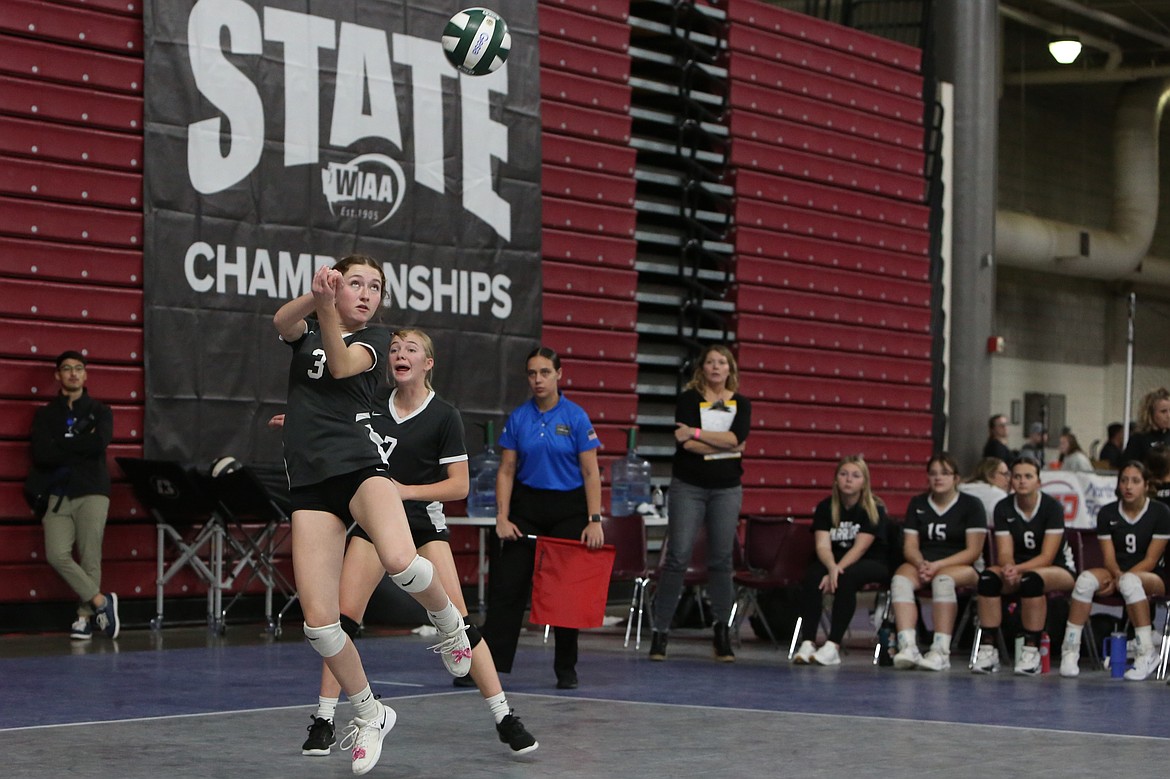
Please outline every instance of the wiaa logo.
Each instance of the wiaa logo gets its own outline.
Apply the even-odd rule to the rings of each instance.
[[[363,154],[346,163],[330,163],[321,170],[322,180],[322,190],[331,214],[337,217],[352,218],[371,222],[375,228],[390,219],[402,204],[405,194],[405,174],[398,162],[383,154]]]

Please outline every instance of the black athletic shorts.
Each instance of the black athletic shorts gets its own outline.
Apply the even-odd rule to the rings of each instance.
[[[347,527],[355,521],[348,506],[359,486],[367,479],[373,477],[390,478],[387,469],[379,466],[370,466],[360,470],[330,478],[311,485],[293,488],[290,492],[290,498],[292,511],[305,510],[326,512],[338,517]]]
[[[428,520],[424,526],[422,522],[411,520],[409,524],[414,545],[417,549],[432,541],[442,541],[449,544],[450,532],[447,528],[439,530]],[[373,542],[361,526],[354,524],[351,536],[361,538],[368,542]]]

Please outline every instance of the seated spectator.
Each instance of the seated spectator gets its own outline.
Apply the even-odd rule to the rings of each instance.
[[[1065,540],[1065,525],[1063,508],[1057,500],[1040,491],[1040,468],[1034,460],[1020,458],[1010,468],[1013,494],[1000,502],[994,511],[996,564],[985,569],[979,576],[977,602],[979,619],[984,631],[972,672],[982,674],[996,672],[999,667],[998,641],[1002,616],[1002,595],[1019,594],[1021,619],[1024,632],[1024,646],[1014,672],[1023,675],[1036,675],[1041,671],[1040,640],[1047,618],[1047,593],[1051,591],[1071,591],[1074,583],[1074,563],[1071,550]]]
[[[1112,469],[1120,469],[1124,463],[1123,454],[1124,426],[1119,422],[1115,422],[1108,425],[1107,430],[1107,440],[1098,453],[1098,460],[1105,461]]]
[[[800,592],[803,641],[793,659],[796,664],[840,665],[839,647],[856,609],[857,592],[861,585],[885,581],[889,576],[887,540],[888,520],[884,504],[872,492],[868,467],[861,456],[847,456],[839,462],[831,496],[821,501],[815,509],[813,522],[816,556],[809,564]],[[815,645],[824,594],[833,595],[830,626],[826,642],[818,649]]]
[[[1007,427],[1007,418],[1000,413],[991,417],[988,422],[989,436],[981,454],[985,458],[998,458],[1007,464],[1015,458],[1013,452],[1007,445],[1008,432]]]
[[[1146,464],[1150,451],[1167,448],[1170,443],[1170,392],[1165,388],[1158,388],[1146,394],[1140,404],[1137,432],[1131,436],[1123,454],[1124,464],[1135,460]]]
[[[977,465],[969,480],[959,485],[960,492],[979,498],[985,509],[988,527],[992,526],[994,508],[1003,498],[1007,497],[1010,484],[1010,471],[1005,461],[997,457],[984,457]]]
[[[928,463],[929,491],[911,499],[904,527],[903,553],[905,561],[896,571],[891,582],[891,596],[897,633],[898,651],[894,658],[895,669],[949,670],[951,641],[958,610],[956,587],[974,587],[978,579],[975,563],[979,560],[986,537],[987,525],[983,506],[977,498],[958,492],[957,465],[947,453],[933,455]],[[926,585],[931,587],[934,638],[930,650],[922,656],[917,645],[917,609],[914,591]]]
[[[1167,589],[1162,560],[1170,534],[1170,507],[1150,499],[1151,481],[1149,471],[1143,463],[1135,461],[1126,464],[1118,473],[1117,492],[1119,500],[1102,507],[1097,516],[1097,530],[1104,566],[1083,571],[1076,580],[1071,600],[1060,665],[1061,677],[1079,676],[1079,655],[1084,625],[1090,614],[1094,595],[1120,594],[1124,600],[1127,614],[1134,628],[1136,655],[1134,666],[1123,674],[1127,680],[1142,681],[1154,674],[1159,663],[1159,655],[1152,636],[1152,619],[1149,596],[1165,596]]]
[[[1030,426],[1027,440],[1018,453],[1019,458],[1027,457],[1033,459],[1043,468],[1045,461],[1045,449],[1047,436],[1043,423],[1037,422]]]
[[[1050,467],[1070,472],[1081,472],[1090,473],[1095,470],[1090,459],[1080,446],[1075,435],[1071,433],[1061,433],[1059,440],[1059,459],[1050,465]]]

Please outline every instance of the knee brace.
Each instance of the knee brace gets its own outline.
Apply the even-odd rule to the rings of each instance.
[[[945,575],[938,575],[932,581],[932,592],[933,600],[938,603],[957,603],[957,599],[954,581],[952,577]]]
[[[1044,581],[1041,575],[1033,571],[1027,571],[1021,577],[1019,589],[1019,593],[1021,597],[1029,598],[1042,596],[1045,591]]]
[[[482,639],[482,636],[478,629],[475,625],[469,623],[467,624],[466,635],[471,649],[474,649]]]
[[[1119,578],[1117,587],[1125,602],[1128,605],[1140,602],[1146,598],[1146,594],[1140,577],[1131,573],[1125,573]]]
[[[892,578],[890,590],[892,603],[914,603],[914,583],[909,579],[903,576],[896,575]]]
[[[997,597],[1001,596],[1003,587],[1003,581],[1001,577],[995,573],[989,570],[984,570],[980,575],[978,580],[977,589],[978,595],[985,597]]]
[[[391,574],[390,577],[396,585],[406,592],[411,593],[423,592],[431,584],[434,569],[432,564],[424,558],[416,554],[410,564],[402,571],[396,574]]]
[[[303,628],[304,632],[312,647],[324,658],[332,657],[341,652],[345,645],[346,635],[339,621],[322,627],[312,627],[305,623]]]
[[[1095,594],[1100,586],[1099,580],[1092,574],[1085,570],[1077,577],[1072,595],[1072,599],[1084,603],[1091,603]]]
[[[359,636],[361,632],[361,624],[345,614],[340,614],[340,624],[342,629],[351,639],[356,640]]]

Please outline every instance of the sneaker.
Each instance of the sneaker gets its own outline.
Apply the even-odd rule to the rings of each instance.
[[[1160,658],[1156,652],[1151,651],[1136,655],[1133,667],[1125,672],[1124,677],[1126,680],[1137,681],[1141,681],[1156,675],[1156,672],[1160,663]]]
[[[330,754],[331,748],[335,743],[335,727],[333,721],[320,717],[313,717],[313,722],[307,729],[309,734],[302,746],[302,755],[309,756],[326,756]]]
[[[82,616],[78,616],[77,620],[71,625],[70,636],[71,640],[86,641],[91,640],[92,636],[92,628],[89,618]]]
[[[457,688],[477,688],[478,686],[475,680],[469,674],[461,677],[458,676],[453,678],[453,686]]]
[[[935,648],[931,648],[918,662],[918,668],[929,671],[940,671],[949,670],[950,666],[950,655]]]
[[[978,649],[974,663],[971,668],[972,673],[981,674],[995,673],[999,670],[1000,666],[998,651],[993,645],[981,645]]]
[[[821,666],[833,666],[840,665],[841,661],[837,645],[831,642],[827,642],[813,653],[812,661]]]
[[[799,648],[793,657],[793,663],[805,665],[812,664],[814,656],[817,650],[813,642],[806,640],[801,643]]]
[[[454,676],[459,677],[466,676],[470,670],[472,658],[472,651],[466,635],[467,625],[461,622],[457,630],[451,634],[440,634],[445,636],[444,640],[437,644],[429,647],[433,651],[440,654],[447,670]]]
[[[1014,673],[1018,675],[1038,675],[1041,670],[1041,662],[1040,651],[1038,647],[1030,646],[1025,646],[1021,648],[1020,658],[1014,669]]]
[[[369,721],[357,717],[353,718],[338,748],[344,750],[352,749],[352,770],[355,775],[364,775],[374,768],[380,758],[383,740],[396,723],[396,711],[380,703],[382,707],[382,716]]]
[[[917,646],[910,646],[895,653],[893,660],[895,668],[905,670],[917,668],[924,659]]]
[[[510,712],[496,727],[500,741],[509,745],[513,752],[519,755],[535,751],[539,745],[535,738],[528,732],[518,717]]]
[[[1073,678],[1079,675],[1079,651],[1073,651],[1071,652],[1062,652],[1060,664],[1060,676],[1067,678]]]
[[[116,640],[120,631],[120,621],[118,613],[118,595],[112,593],[105,593],[106,601],[104,606],[95,610],[95,621],[98,628],[103,631],[108,638]]]

